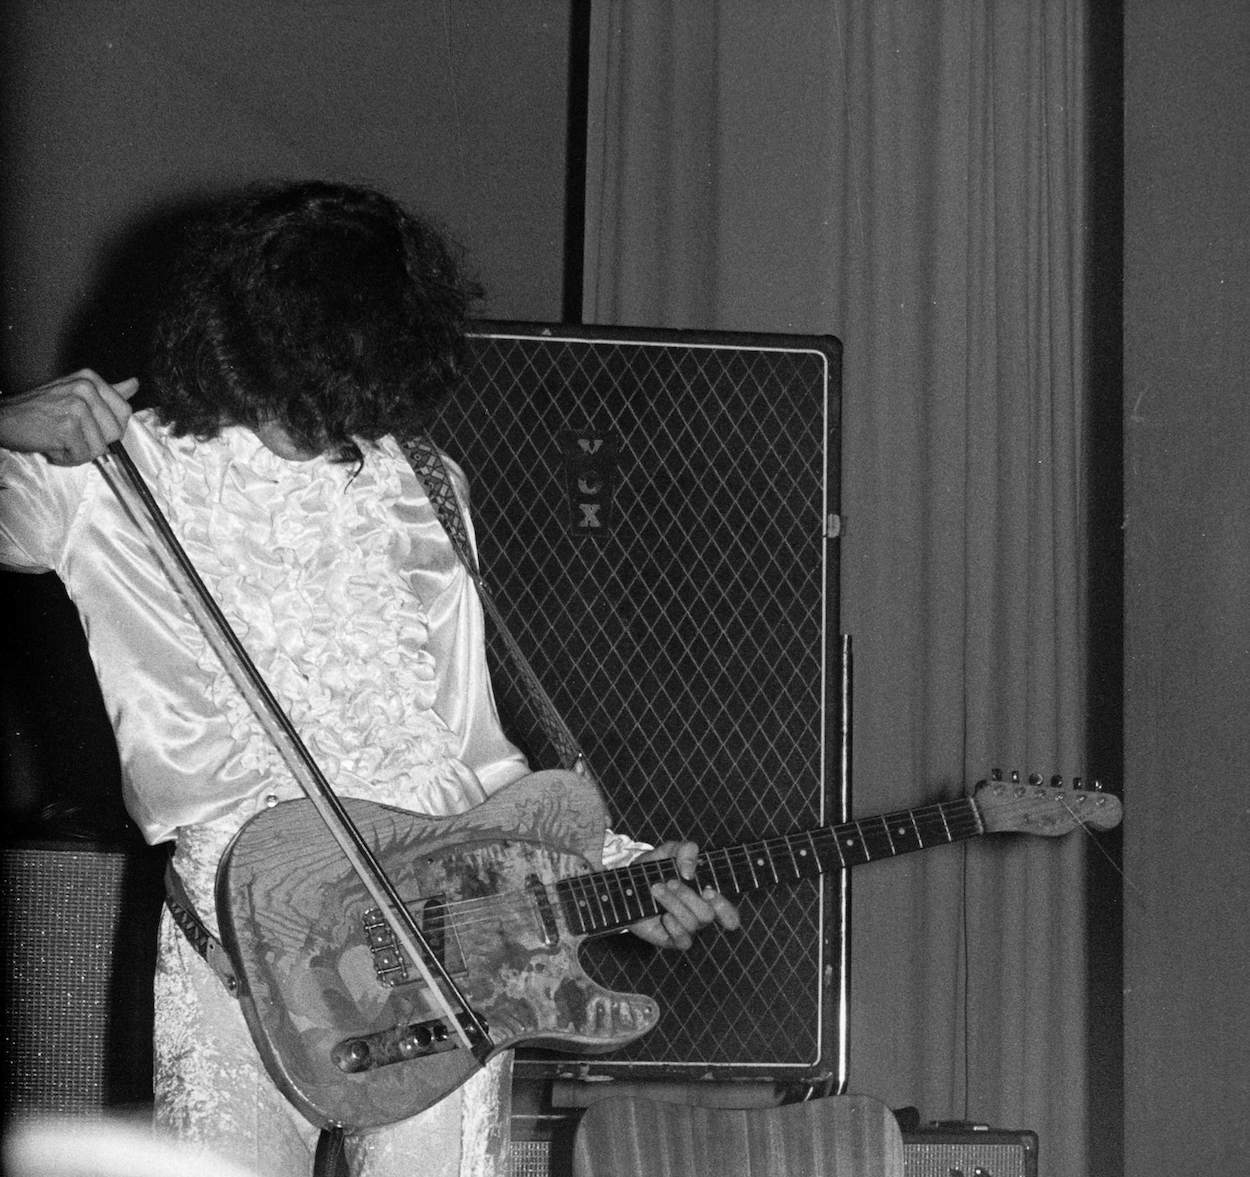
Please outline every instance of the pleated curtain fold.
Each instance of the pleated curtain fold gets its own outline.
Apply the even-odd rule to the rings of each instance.
[[[1085,581],[1088,371],[1084,260],[1087,245],[1086,0],[601,0],[592,11],[584,318],[588,323],[837,335],[844,343],[842,621],[855,646],[853,811],[867,815],[953,795],[994,767],[1068,777],[1085,772],[1087,664]],[[1085,854],[1097,852],[1080,833],[1064,839],[991,839],[864,868],[853,877],[850,1089],[935,1118],[962,1118],[1039,1131],[1043,1174],[1082,1175],[1088,1151]]]

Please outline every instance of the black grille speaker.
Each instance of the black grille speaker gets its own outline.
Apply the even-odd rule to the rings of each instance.
[[[848,808],[838,604],[840,345],[828,338],[564,328],[486,322],[472,335],[466,385],[441,413],[433,436],[469,473],[482,568],[510,628],[585,751],[606,792],[616,828],[648,841],[686,835],[710,848],[842,820]],[[842,1074],[846,927],[844,879],[760,891],[744,901],[745,930],[739,935],[705,934],[689,954],[660,954],[626,936],[591,943],[583,954],[589,969],[610,988],[653,994],[665,1011],[659,1028],[636,1044],[588,1067],[594,1071],[785,1079]],[[511,730],[537,769],[558,764],[496,647],[491,653],[495,688]]]

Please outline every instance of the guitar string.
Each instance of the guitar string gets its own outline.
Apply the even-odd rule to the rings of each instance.
[[[979,833],[979,823],[970,811],[960,814],[947,811],[940,835],[931,830],[928,842],[920,832],[890,835],[884,828],[884,822],[914,818],[927,820],[947,807],[958,809],[965,807],[959,802],[948,802],[912,811],[906,811],[801,833],[775,836],[739,846],[709,850],[697,862],[708,874],[720,867],[738,876],[749,871],[752,883],[735,877],[733,893],[743,893],[759,886],[757,867],[764,867],[761,857],[776,862],[780,848],[791,862],[795,862],[794,846],[807,840],[828,859],[830,847],[838,852],[838,866],[852,865],[841,851],[862,848],[873,851],[872,842],[888,841],[887,853],[902,853],[895,848],[895,839],[905,843],[908,850],[959,840]],[[634,891],[638,883],[653,884],[675,876],[670,860],[650,860],[620,868],[568,876],[560,882],[588,894],[592,891],[621,891],[623,885]],[[462,918],[477,908],[490,909],[503,893],[442,902],[440,907]],[[790,878],[790,872],[779,873],[773,865],[766,866],[776,883]],[[868,861],[885,854],[870,854]],[[629,897],[617,893],[616,901]],[[822,868],[834,866],[822,860]],[[795,880],[807,876],[795,872]],[[883,828],[864,830],[869,825]]]
[[[803,879],[805,874],[777,869],[778,850],[785,850],[785,857],[795,864],[794,844],[810,841],[823,869],[849,865],[843,849],[873,849],[872,842],[880,843],[884,854],[871,853],[865,862],[897,852],[895,840],[906,842],[906,850],[956,841],[979,833],[979,822],[964,802],[947,802],[797,834],[781,835],[742,845],[709,851],[699,857],[698,866],[711,875],[720,867],[734,876],[732,893],[741,894],[772,883]],[[560,881],[572,892],[581,892],[582,900],[605,911],[613,909],[609,924],[620,923],[615,911],[617,904],[646,903],[649,907],[644,915],[629,918],[645,918],[658,913],[648,887],[676,876],[670,860],[651,860],[611,870],[568,876]],[[471,898],[439,901],[439,913],[427,922],[432,931],[447,931],[442,922],[453,923],[466,930],[520,910],[534,911],[536,919],[542,919],[528,890],[518,890]],[[885,822],[909,820],[928,821],[936,814],[944,818],[939,835],[934,827],[928,842],[918,832],[892,836],[884,829]],[[837,852],[838,863],[829,862],[831,849]],[[760,882],[761,870],[772,877]],[[864,826],[882,827],[864,832]],[[750,882],[740,876],[750,874]]]
[[[712,876],[719,867],[735,876],[727,893],[742,894],[769,884],[800,880],[808,876],[797,870],[778,869],[776,849],[781,848],[794,869],[796,843],[810,842],[823,870],[863,864],[877,858],[962,840],[981,832],[981,820],[966,798],[795,834],[782,835],[739,846],[710,851],[699,857],[699,867]],[[572,896],[580,914],[593,930],[621,925],[663,913],[650,893],[650,887],[674,876],[670,860],[652,860],[613,870],[568,876],[560,881]],[[528,890],[441,902],[440,915],[430,921],[431,931],[456,934],[516,913],[528,913],[539,924],[543,918]],[[1044,799],[1058,800],[1074,823],[1093,836],[1088,821],[1058,793]],[[996,803],[999,808],[1027,810],[1033,807],[1038,797],[1024,795]],[[922,822],[931,822],[935,815],[942,819],[942,832],[931,829],[928,842],[918,826]],[[843,850],[868,851],[868,858],[848,862]],[[829,852],[835,839],[838,862],[833,864]],[[760,883],[760,870],[773,876]],[[749,884],[742,876],[745,869],[751,875]],[[896,823],[893,835],[887,826]]]
[[[785,847],[792,864],[794,843],[809,840],[814,848],[821,842],[826,857],[834,840],[840,867],[848,866],[842,848],[873,849],[869,844],[874,838],[883,850],[882,834],[888,844],[887,854],[869,854],[864,863],[890,855],[964,840],[981,832],[981,820],[966,798],[795,834],[774,836],[754,843],[710,851],[700,856],[699,865],[710,870],[712,857],[735,875],[732,894],[746,893],[759,887],[757,855],[766,855],[774,883],[797,881],[807,876],[796,873],[794,880],[776,870],[774,848]],[[574,896],[575,905],[590,917],[591,930],[623,925],[664,913],[650,892],[650,886],[675,876],[671,859],[634,863],[618,869],[568,876],[552,886],[564,885]],[[530,890],[513,890],[461,900],[440,901],[437,914],[424,923],[431,935],[454,935],[464,956],[460,935],[507,918],[530,917],[541,933],[544,919]],[[931,821],[936,816],[941,818],[943,833],[928,843],[918,829],[920,821]],[[1056,797],[1075,824],[1092,837],[1091,825],[1059,793]],[[914,833],[906,833],[904,826],[895,831],[906,846],[899,851],[886,823],[914,821]],[[998,803],[1000,807],[1028,810],[1037,798],[1022,797]],[[736,878],[745,864],[751,873],[751,885]],[[816,851],[823,870],[835,867]],[[621,919],[617,904],[624,905],[628,914]],[[863,826],[881,827],[866,836]],[[607,920],[595,919],[594,906]],[[853,832],[859,838],[843,842]],[[581,892],[579,905],[575,892]],[[914,837],[915,845],[906,844]]]
[[[831,848],[838,852],[838,866],[862,865],[877,858],[959,841],[981,832],[981,820],[967,798],[860,819],[839,825],[767,837],[754,842],[710,850],[699,856],[698,866],[711,874],[720,866],[738,876],[744,869],[752,875],[752,886],[735,877],[735,894],[755,889],[759,866],[765,866],[777,882],[783,879],[774,866],[780,850],[792,864],[796,861],[796,848],[805,842],[822,851],[827,859]],[[560,881],[582,890],[615,887],[617,880],[626,879],[633,885],[639,881],[657,883],[674,876],[671,859],[632,863],[624,867],[571,875]],[[501,892],[490,895],[443,901],[443,906],[462,915],[479,906],[489,907]],[[1025,810],[1035,807],[1036,797],[1024,797],[997,803],[997,807]],[[1088,825],[1081,814],[1059,798],[1075,827]],[[848,862],[844,851],[867,850],[870,858]],[[927,833],[918,828],[922,822],[931,826]],[[822,868],[832,868],[835,863],[821,861]]]
[[[756,877],[760,856],[777,860],[781,850],[787,859],[795,861],[795,847],[805,843],[818,845],[825,851],[863,847],[873,850],[873,843],[888,842],[891,850],[896,842],[915,843],[918,848],[941,844],[977,833],[980,827],[973,814],[948,814],[939,834],[936,825],[927,838],[914,832],[890,835],[883,829],[864,829],[868,825],[879,826],[888,819],[910,819],[913,813],[923,820],[929,816],[922,809],[867,819],[838,826],[775,836],[736,846],[712,849],[699,856],[698,865],[708,873],[721,866],[737,875],[747,871]],[[610,885],[617,879],[626,879],[635,884],[639,873],[655,876],[648,881],[659,882],[675,876],[671,859],[636,862],[624,867],[567,876],[562,882],[585,889]],[[488,905],[495,895],[446,901],[446,906],[461,912],[470,911],[476,905]],[[736,888],[739,893],[754,888],[743,883]],[[839,854],[839,865],[848,865],[845,855]],[[779,881],[782,876],[768,867]],[[929,808],[939,812],[941,805]]]
[[[1100,841],[1094,837],[1094,830],[1090,828],[1089,824],[1078,819],[1078,823],[1088,839],[1097,849],[1100,854],[1110,865],[1114,872],[1126,886],[1132,890],[1140,901],[1146,903],[1146,897],[1144,893],[1127,874],[1123,869],[1121,865]],[[1073,817],[1077,817],[1065,799],[1063,805]]]

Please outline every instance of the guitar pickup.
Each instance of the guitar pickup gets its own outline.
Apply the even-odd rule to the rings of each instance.
[[[431,1019],[343,1040],[332,1049],[331,1056],[335,1064],[345,1073],[356,1074],[400,1062],[421,1058],[456,1049],[459,1044],[458,1038],[451,1033],[445,1019]],[[475,1044],[483,1039],[478,1024],[466,1013],[461,1013],[457,1019],[471,1043]]]
[[[526,880],[526,887],[534,904],[538,916],[543,942],[546,947],[553,948],[559,943],[559,932],[553,909],[545,886],[538,874],[529,874]]]

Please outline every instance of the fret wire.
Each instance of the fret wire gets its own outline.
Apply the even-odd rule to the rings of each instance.
[[[588,901],[593,899],[593,907],[591,907],[592,919],[599,927],[608,926],[609,921],[604,918],[605,914],[600,897],[600,889],[595,879],[595,874],[584,876],[586,880],[586,894]],[[597,908],[597,917],[593,914]]]
[[[798,850],[799,836],[792,836],[785,839],[785,843],[789,857],[790,867],[796,880],[803,878],[801,857]]]
[[[980,809],[973,797],[967,797],[966,802],[967,808],[975,824],[975,836],[981,836],[986,832],[984,823]]]
[[[752,856],[750,852],[746,852],[744,856],[746,863],[751,875],[753,885],[752,889],[758,889],[760,885],[753,861]]]
[[[645,872],[638,872],[632,863],[623,872],[629,883],[629,894],[623,897],[627,904],[632,905],[632,913],[635,918],[644,918],[644,903],[642,890],[639,886],[638,874],[643,873],[645,883]]]
[[[622,910],[620,905],[624,899],[624,892],[621,877],[616,873],[600,872],[598,876],[600,881],[597,889],[610,908],[610,918],[612,923],[616,924],[632,922],[628,918],[622,919]]]
[[[866,840],[863,825],[861,819],[856,819],[852,824],[854,828],[854,839],[848,837],[847,842],[848,849],[855,851],[859,857],[856,862],[857,866],[870,860],[870,852]]]
[[[741,847],[736,847],[730,858],[735,886],[743,892],[753,889],[757,884],[752,866],[750,862],[750,855]]]
[[[723,887],[720,882],[715,863],[716,859],[726,857],[726,851],[712,851],[704,856],[705,865],[711,878],[711,885],[713,889],[719,892],[723,892]]]
[[[835,828],[831,832],[830,842],[838,855],[839,863],[841,869],[846,869],[848,864],[843,850],[840,836]]]
[[[611,906],[611,922],[615,924],[623,922],[628,924],[629,920],[622,921],[617,906],[615,895],[619,893],[619,877],[613,873],[599,872],[597,877],[602,881],[596,887],[596,891],[600,898],[601,905],[605,899]]]
[[[935,836],[951,843],[984,833],[983,824],[970,799],[961,799],[787,835],[780,835],[733,847],[713,849],[700,856],[698,869],[708,874],[711,887],[726,894],[742,893],[764,887],[758,867],[761,854],[777,884],[783,880],[775,855],[786,852],[795,879],[805,878],[805,856],[798,852],[800,838],[815,859],[810,865],[813,874],[870,862],[879,857],[926,848]],[[624,925],[655,914],[660,910],[649,890],[667,877],[663,863],[651,862],[567,879],[571,895],[581,898],[572,906],[585,934],[596,924],[605,927]],[[827,852],[830,848],[838,854],[836,864]],[[726,872],[733,884],[726,889]],[[623,890],[627,879],[632,895]]]
[[[928,844],[941,840],[946,842],[950,841],[948,828],[944,818],[941,813],[940,807],[934,807],[922,814],[918,814],[918,818],[922,821],[923,827],[927,832]]]
[[[776,867],[775,858],[773,853],[769,848],[767,840],[757,843],[761,848],[764,857],[773,875],[774,884],[779,884],[781,880]]]
[[[641,884],[637,889],[641,918],[649,918],[663,911],[652,894],[655,885],[664,881],[666,877],[666,863],[652,860],[644,863],[635,863],[631,869],[637,868],[642,877]]]
[[[593,930],[597,925],[593,898],[594,886],[592,877],[588,875],[581,875],[578,879],[579,900],[585,926],[589,930]]]
[[[812,854],[817,866],[823,870],[824,864],[816,844],[814,834],[809,830],[806,835]]]
[[[906,829],[898,827],[897,823],[899,814],[895,813],[882,815],[881,820],[890,843],[890,851],[892,855],[898,855],[906,852],[909,848]]]
[[[577,877],[577,886],[579,907],[586,928],[591,931],[597,930],[602,925],[602,913],[597,897],[597,888],[595,879],[593,874],[582,874]]]
[[[583,935],[587,933],[589,929],[584,918],[583,909],[578,905],[576,892],[578,892],[581,876],[573,875],[560,880],[557,889],[564,903],[566,921],[573,929],[575,934]]]

